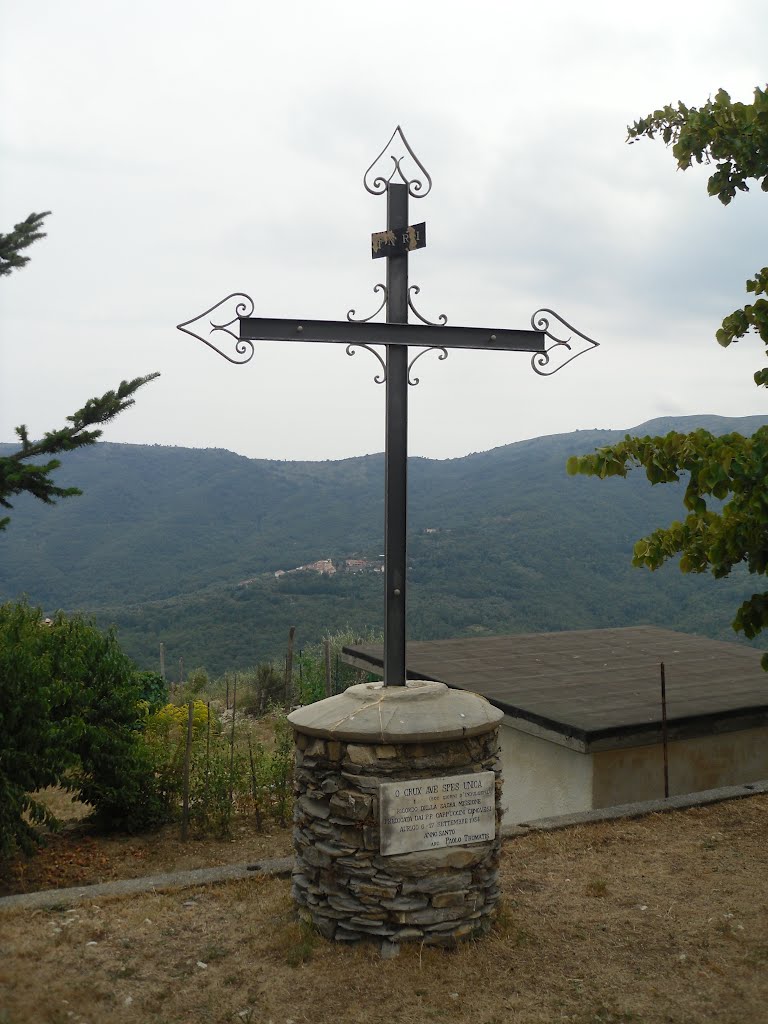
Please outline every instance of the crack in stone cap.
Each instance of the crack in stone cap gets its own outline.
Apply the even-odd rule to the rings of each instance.
[[[297,731],[308,735],[367,743],[410,743],[433,742],[480,735],[496,728],[504,714],[481,696],[467,691],[451,689],[441,682],[412,680],[401,686],[384,687],[382,683],[366,683],[352,686],[343,693],[295,710],[287,718]]]

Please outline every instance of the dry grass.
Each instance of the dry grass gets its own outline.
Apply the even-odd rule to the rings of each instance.
[[[47,835],[44,846],[30,857],[20,855],[0,864],[0,896],[50,889],[93,884],[114,880],[230,864],[250,864],[266,858],[291,855],[290,832],[271,823],[262,833],[256,831],[253,817],[241,816],[233,820],[231,837],[225,840],[209,837],[197,837],[182,843],[179,824],[165,826],[156,832],[133,836],[117,835],[101,836],[85,824],[78,824],[76,819],[70,821],[62,832]]]
[[[269,816],[265,816],[263,831],[256,831],[253,811],[233,815],[230,837],[224,840],[196,833],[193,822],[190,842],[181,842],[179,824],[168,825],[153,833],[133,836],[99,834],[85,821],[91,809],[57,786],[34,793],[35,799],[46,805],[59,820],[62,831],[40,830],[45,843],[31,858],[21,854],[9,860],[0,860],[0,896],[138,877],[172,871],[239,863],[250,863],[269,857],[281,857],[291,854],[290,834]],[[246,753],[248,739],[272,751],[275,744],[274,716],[270,714],[259,719],[241,718],[237,719],[236,742]]]
[[[766,905],[768,797],[758,796],[700,809],[524,837],[505,844],[502,873],[506,900],[496,928],[490,937],[452,952],[406,947],[398,959],[382,961],[373,948],[349,949],[326,943],[294,922],[288,882],[262,878],[216,887],[80,904],[73,910],[4,913],[0,921],[0,1020],[5,1024],[94,1024],[98,1022],[180,1024],[249,1021],[260,1024],[360,1024],[379,1020],[394,1024],[448,1021],[464,1024],[570,1021],[579,1024],[697,1024],[711,1021],[753,1024],[768,1021],[768,909]]]
[[[90,807],[80,802],[76,797],[59,787],[49,787],[33,793],[34,799],[43,804],[62,822],[71,822],[83,820],[91,811]]]

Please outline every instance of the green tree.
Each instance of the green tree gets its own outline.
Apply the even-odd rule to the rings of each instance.
[[[735,433],[717,437],[703,429],[689,434],[671,433],[663,437],[626,438],[618,444],[598,449],[594,454],[569,458],[567,472],[601,477],[625,476],[634,468],[643,468],[651,484],[687,480],[684,498],[686,518],[654,532],[635,543],[633,565],[655,569],[677,555],[682,572],[709,572],[718,579],[728,575],[735,565],[744,563],[752,574],[765,575],[768,570],[768,428],[761,428],[750,438]],[[671,149],[680,169],[685,170],[695,162],[716,165],[708,181],[708,192],[727,206],[739,191],[748,191],[750,181],[758,182],[763,191],[768,191],[768,92],[756,87],[752,104],[735,103],[723,89],[699,109],[681,103],[658,110],[628,128],[628,142],[660,136]],[[755,301],[726,316],[715,336],[724,348],[753,332],[768,346],[768,299],[759,297],[768,294],[768,266],[746,282],[747,292],[756,295]],[[755,593],[740,605],[732,627],[753,639],[768,623],[768,592]],[[757,386],[768,387],[768,367],[753,375]],[[762,659],[763,668],[768,670],[768,653]]]
[[[653,139],[660,135],[665,143],[672,146],[672,153],[680,169],[685,170],[695,163],[715,164],[715,170],[708,180],[708,193],[728,205],[739,191],[749,191],[749,180],[757,181],[763,191],[768,192],[768,92],[757,87],[751,105],[732,101],[726,90],[720,89],[714,98],[699,108],[689,108],[680,101],[677,106],[667,106],[637,121],[628,131],[628,142],[632,144],[643,137]],[[768,299],[759,298],[726,317],[716,335],[718,342],[725,347],[754,330],[768,345]],[[760,296],[768,294],[768,267],[764,267],[745,283],[747,292]],[[754,374],[757,386],[768,386],[768,367]]]
[[[12,852],[17,845],[29,851],[38,840],[31,822],[52,822],[52,815],[33,797],[34,791],[53,785],[63,785],[92,807],[96,818],[107,827],[136,829],[157,824],[165,814],[158,795],[152,767],[140,735],[142,712],[139,702],[144,686],[133,664],[121,650],[113,632],[101,632],[81,616],[67,617],[60,613],[52,620],[43,619],[41,610],[22,602],[0,605],[0,826],[0,856]]]
[[[89,399],[84,406],[67,419],[68,425],[45,434],[42,439],[31,441],[25,424],[14,429],[21,447],[9,456],[0,457],[0,506],[9,509],[13,507],[9,499],[24,492],[31,494],[45,503],[52,504],[59,498],[82,494],[77,487],[61,488],[53,482],[51,475],[62,463],[53,456],[95,443],[102,433],[102,429],[90,429],[108,423],[124,410],[134,404],[133,394],[142,386],[160,374],[153,373],[130,381],[122,381],[117,389],[109,391],[100,397]],[[40,214],[32,213],[8,234],[0,234],[0,277],[26,265],[29,260],[21,251],[46,234],[41,229],[48,211]],[[9,521],[9,516],[0,519],[0,530],[5,529]],[[49,458],[45,463],[29,463],[31,459],[42,458]]]

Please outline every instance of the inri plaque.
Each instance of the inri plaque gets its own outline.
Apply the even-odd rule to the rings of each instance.
[[[380,814],[380,851],[383,856],[490,841],[496,838],[495,802],[495,775],[491,770],[479,773],[382,783],[379,788]]]

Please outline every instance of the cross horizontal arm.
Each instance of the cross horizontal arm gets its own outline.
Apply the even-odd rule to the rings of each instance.
[[[240,319],[240,339],[251,341],[289,341],[350,344],[372,344],[508,351],[541,352],[545,350],[546,334],[542,331],[415,325],[391,323],[364,323],[341,321],[304,320],[246,317]]]

